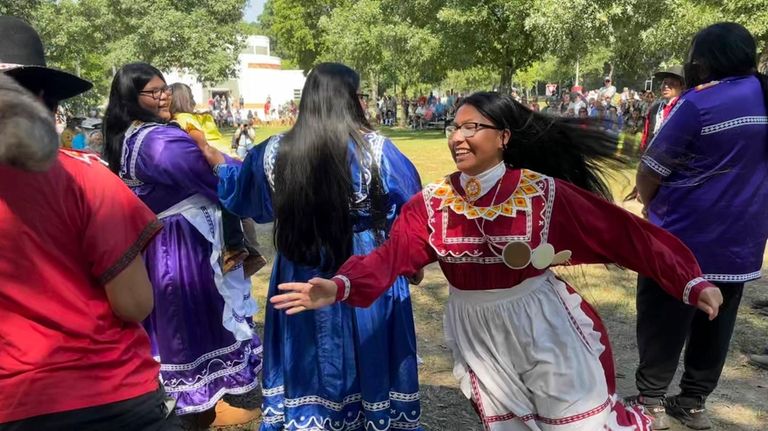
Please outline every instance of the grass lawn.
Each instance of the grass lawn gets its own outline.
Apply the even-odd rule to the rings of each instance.
[[[431,265],[421,286],[412,289],[419,353],[424,362],[420,368],[422,407],[422,422],[425,430],[454,431],[469,431],[482,429],[467,401],[460,392],[452,375],[451,355],[443,341],[442,330],[442,310],[448,294],[447,283],[437,265]],[[708,402],[715,424],[715,430],[768,430],[768,372],[757,370],[747,365],[745,353],[760,351],[768,342],[768,321],[749,308],[750,300],[768,297],[767,283],[755,282],[747,286],[729,355],[720,385]],[[560,269],[557,271],[577,288],[584,298],[595,306],[609,329],[616,365],[620,395],[634,394],[634,372],[637,362],[637,350],[634,333],[635,315],[635,272],[614,267],[594,265]],[[429,183],[455,170],[446,145],[446,139],[441,131],[417,131],[383,128],[382,133],[391,138],[401,151],[409,157],[417,168],[424,183]],[[614,198],[619,199],[632,189],[634,168],[628,167],[617,172],[612,172],[609,179]],[[271,269],[267,266],[254,277],[254,297],[258,298],[263,308]],[[265,227],[262,233],[262,248],[270,261],[275,252],[271,249],[271,230]],[[275,127],[257,128],[257,142],[286,129]],[[640,206],[636,203],[623,204],[630,211],[638,212]],[[263,310],[255,317],[259,325],[263,324],[264,315]],[[673,395],[677,391],[676,382],[670,390]],[[676,424],[671,430],[684,430]]]

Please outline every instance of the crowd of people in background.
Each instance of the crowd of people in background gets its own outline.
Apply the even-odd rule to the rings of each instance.
[[[214,93],[207,101],[208,110],[213,116],[216,123],[219,128],[231,127],[238,127],[244,124],[251,126],[269,125],[292,126],[295,122],[298,115],[298,105],[296,101],[292,99],[278,105],[273,104],[269,95],[263,105],[263,117],[261,117],[252,109],[246,107],[243,95],[237,101],[233,102],[227,93]]]
[[[367,119],[373,124],[387,126],[403,126],[414,130],[427,129],[443,129],[447,119],[453,118],[456,110],[464,96],[463,93],[457,93],[452,89],[441,94],[432,90],[428,96],[424,94],[414,97],[409,97],[405,94],[400,97],[389,95],[384,92],[375,102],[369,101],[368,94],[360,94],[360,99],[363,104]]]

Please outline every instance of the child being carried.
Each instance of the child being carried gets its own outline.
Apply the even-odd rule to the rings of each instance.
[[[245,276],[249,277],[265,266],[266,261],[257,249],[259,245],[256,237],[255,224],[251,219],[242,219],[222,207],[222,216],[224,247],[222,266],[223,272],[228,273],[242,263]],[[195,103],[190,87],[181,83],[176,83],[171,86],[173,90],[170,110],[173,117],[172,121],[189,134],[203,152],[215,151],[210,145],[225,142],[210,113],[199,114],[194,112]]]

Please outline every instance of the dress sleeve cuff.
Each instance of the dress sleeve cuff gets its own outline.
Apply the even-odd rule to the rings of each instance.
[[[655,172],[663,178],[668,176],[671,174],[671,170],[666,167],[648,155],[642,156],[641,161],[649,168]]]
[[[698,277],[693,279],[687,283],[684,290],[682,299],[684,303],[695,306],[698,302],[699,295],[703,289],[710,287],[714,287],[714,285],[709,282],[701,277]]]
[[[336,275],[331,279],[336,283],[337,287],[336,301],[338,302],[345,301],[349,296],[351,289],[351,284],[349,280],[346,276],[342,275]]]

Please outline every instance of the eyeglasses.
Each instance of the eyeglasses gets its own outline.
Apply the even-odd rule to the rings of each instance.
[[[492,125],[484,124],[476,122],[467,122],[458,126],[453,124],[446,126],[445,131],[446,137],[450,138],[456,130],[460,130],[461,134],[466,138],[470,138],[474,136],[479,130],[486,129],[502,130],[502,129]]]
[[[171,86],[167,85],[163,87],[150,90],[145,90],[139,91],[139,94],[143,94],[150,95],[154,100],[159,100],[163,92],[168,95],[173,95],[173,89]]]

